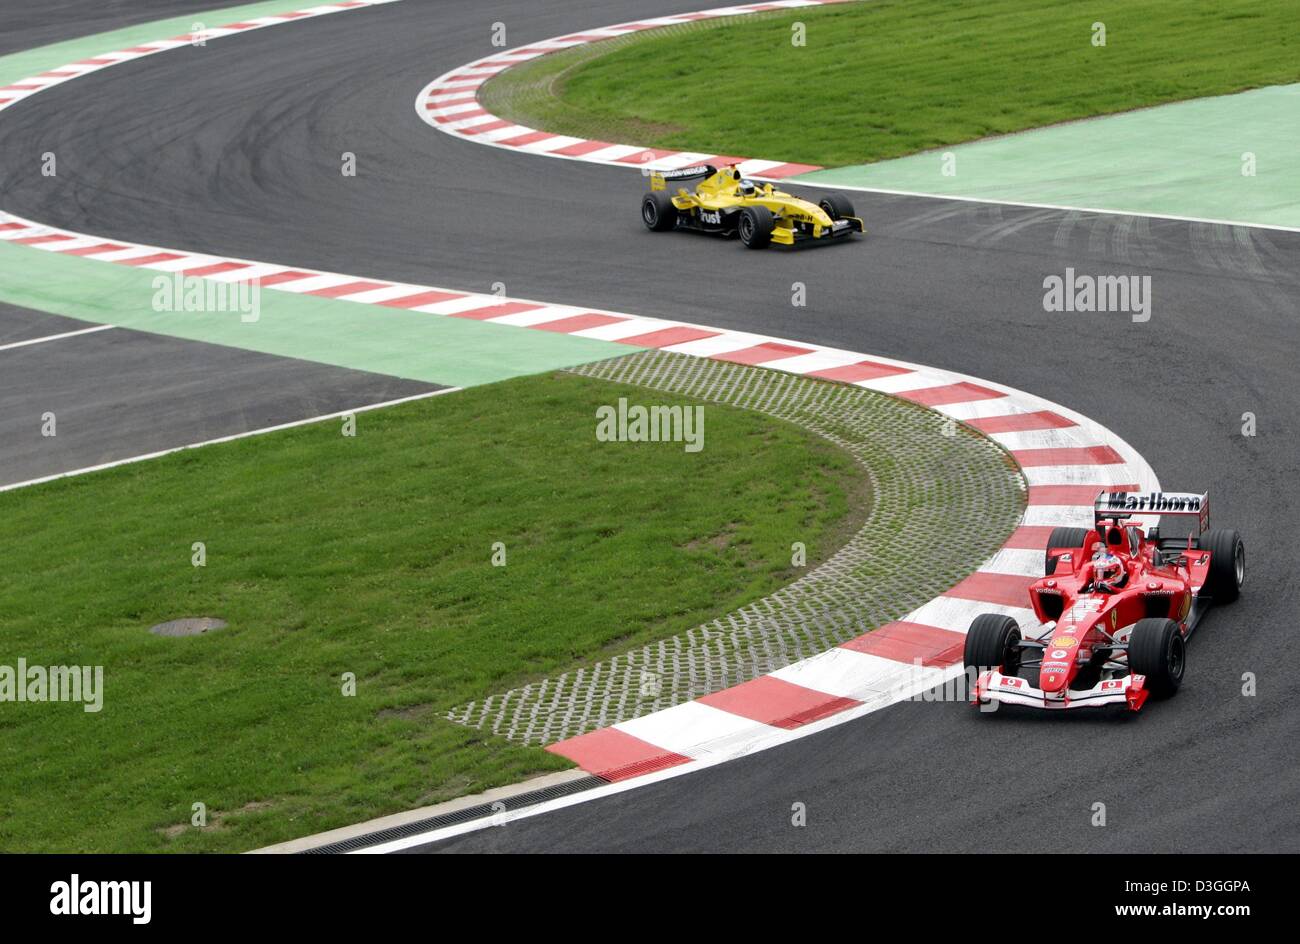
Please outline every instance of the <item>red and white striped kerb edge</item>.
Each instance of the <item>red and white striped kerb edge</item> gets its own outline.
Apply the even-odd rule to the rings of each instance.
[[[201,32],[153,41],[125,49],[107,52],[53,69],[0,88],[0,110],[25,98],[51,87],[120,63],[165,51],[195,44],[199,40],[208,41],[257,29],[360,8],[390,3],[398,0],[345,0],[345,2],[323,4],[297,11],[257,17],[219,27],[204,28]]]
[[[489,78],[517,64],[560,50],[650,29],[754,13],[844,3],[852,0],[773,0],[765,3],[749,4],[640,20],[561,36],[493,54],[447,72],[428,85],[417,98],[416,109],[424,120],[440,131],[492,146],[549,156],[613,165],[636,166],[643,169],[670,170],[706,162],[718,166],[736,164],[747,177],[775,180],[822,169],[815,165],[697,152],[672,151],[557,134],[514,123],[490,113],[478,100],[478,90]]]
[[[577,336],[767,368],[859,386],[911,400],[969,425],[1008,449],[1021,467],[1028,491],[1026,515],[1005,546],[964,581],[901,619],[819,655],[754,680],[680,705],[549,746],[550,750],[611,781],[662,778],[750,753],[848,720],[910,696],[960,672],[964,632],[979,612],[1006,613],[1031,630],[1037,625],[1026,605],[1026,587],[1041,571],[1044,544],[1052,526],[1089,526],[1094,495],[1102,489],[1159,489],[1157,478],[1145,460],[1116,434],[1068,408],[1006,386],[954,372],[802,342],[624,313],[354,276],[127,242],[52,227],[0,212],[0,239],[39,250],[152,271],[227,282],[257,280],[264,289]],[[25,97],[73,77],[189,42],[184,37],[102,55],[15,84],[1,94]],[[396,0],[353,0],[206,30],[209,40],[251,29]]]

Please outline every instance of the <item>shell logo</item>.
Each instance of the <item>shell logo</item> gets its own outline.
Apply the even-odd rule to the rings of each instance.
[[[1052,640],[1051,646],[1055,648],[1068,648],[1076,645],[1078,640],[1074,637],[1068,636],[1061,636]]]

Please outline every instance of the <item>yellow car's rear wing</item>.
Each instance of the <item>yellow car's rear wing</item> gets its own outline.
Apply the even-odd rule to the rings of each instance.
[[[711,165],[696,165],[669,171],[650,171],[651,190],[656,191],[666,190],[666,181],[671,180],[675,181],[710,177],[718,171]]]

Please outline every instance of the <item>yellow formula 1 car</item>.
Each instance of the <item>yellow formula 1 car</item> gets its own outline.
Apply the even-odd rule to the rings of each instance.
[[[749,249],[763,248],[772,242],[788,245],[809,241],[829,241],[864,231],[863,221],[855,216],[851,203],[839,194],[826,195],[816,204],[775,189],[771,183],[763,184],[744,178],[734,165],[719,170],[710,165],[700,165],[667,172],[651,172],[651,190],[642,200],[642,219],[653,232],[683,228],[724,235],[736,234]],[[674,195],[667,191],[667,181],[700,180],[693,193],[680,187]]]

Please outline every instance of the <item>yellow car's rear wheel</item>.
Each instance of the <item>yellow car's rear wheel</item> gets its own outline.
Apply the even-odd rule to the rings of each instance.
[[[679,212],[670,195],[662,191],[651,191],[644,196],[642,203],[642,217],[645,224],[651,231],[665,231],[673,229],[677,222]]]

